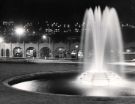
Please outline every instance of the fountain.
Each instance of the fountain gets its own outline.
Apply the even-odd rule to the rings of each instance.
[[[5,81],[5,85],[14,87],[15,88],[32,92],[41,93],[43,93],[47,95],[49,93],[51,97],[56,97],[62,100],[55,100],[59,103],[62,101],[66,103],[64,104],[69,104],[67,99],[71,99],[70,104],[89,104],[89,102],[93,104],[92,102],[100,101],[101,100],[102,103],[109,100],[111,104],[115,104],[120,101],[121,103],[122,104],[130,104],[124,99],[115,99],[115,97],[129,96],[133,96],[135,95],[134,82],[134,77],[130,79],[130,73],[129,75],[124,71],[128,69],[126,65],[123,65],[124,61],[123,51],[123,47],[122,36],[119,22],[117,13],[115,9],[106,7],[104,11],[102,13],[100,7],[96,7],[94,11],[91,8],[87,10],[85,14],[84,19],[82,26],[81,48],[84,52],[84,56],[83,69],[81,72],[74,71],[64,72],[59,72],[37,73],[24,76],[16,77]],[[87,97],[90,98],[90,101],[87,100]],[[103,98],[104,99],[97,99],[99,98]],[[133,98],[132,101],[134,101]]]
[[[90,7],[90,9],[86,11],[84,18],[82,32],[81,49],[84,50],[84,60],[83,71],[79,77],[78,75],[77,82],[77,86],[83,86],[83,89],[86,89],[86,94],[84,95],[93,96],[116,96],[121,89],[123,89],[123,87],[127,88],[129,84],[129,82],[125,80],[124,73],[124,66],[120,66],[114,65],[112,67],[112,63],[120,62],[124,62],[123,49],[122,35],[121,34],[120,26],[117,14],[115,9],[106,7],[102,14],[101,11],[100,7],[96,7],[94,13]],[[124,92],[127,93],[127,91]]]

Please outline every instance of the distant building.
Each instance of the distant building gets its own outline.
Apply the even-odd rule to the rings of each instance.
[[[63,42],[56,43],[50,42],[52,43],[1,43],[0,46],[0,57],[16,57],[31,58],[35,57],[36,58],[71,58],[71,55],[70,55],[72,51],[76,49],[76,45],[80,45],[79,44],[78,42],[70,43],[72,44],[68,43],[61,43]]]

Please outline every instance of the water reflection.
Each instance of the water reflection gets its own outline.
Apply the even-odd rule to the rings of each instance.
[[[36,92],[40,90],[41,82],[36,80],[31,80],[33,81],[28,81],[19,83],[14,85],[12,85],[12,87],[23,90],[29,91]]]
[[[39,79],[40,80],[35,80],[27,81],[12,85],[12,87],[23,90],[33,92],[48,93],[60,94],[75,95],[81,95],[81,90],[80,90],[74,86],[72,85],[71,85],[70,81],[71,83],[70,79],[55,79],[51,80]]]

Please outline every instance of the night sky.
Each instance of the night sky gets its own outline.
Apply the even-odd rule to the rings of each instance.
[[[120,22],[125,24],[127,23],[135,25],[135,0],[0,0],[0,20],[12,20],[16,21],[31,20],[43,20],[43,21],[47,19],[57,21],[62,21],[67,22],[78,21],[82,22],[84,13],[86,9],[90,7],[95,8],[95,6],[101,6],[102,10],[107,4],[107,6],[116,8],[117,11],[119,15],[120,21]],[[135,30],[128,30],[127,28],[127,31],[123,31],[125,41],[135,41]]]
[[[77,19],[82,20],[85,10],[90,7],[94,8],[94,7],[99,5],[100,6],[103,8],[107,5],[111,7],[115,7],[117,10],[121,21],[124,22],[135,23],[135,0],[0,0],[0,18],[5,19],[5,18],[14,19],[31,19],[36,18],[45,19],[43,18],[56,19],[64,20]]]

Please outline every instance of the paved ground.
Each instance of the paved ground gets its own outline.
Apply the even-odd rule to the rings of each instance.
[[[22,91],[10,88],[11,87],[5,87],[7,86],[3,85],[3,81],[12,77],[23,75],[31,73],[43,72],[47,72],[54,71],[52,72],[59,71],[65,71],[78,70],[82,68],[77,66],[79,65],[71,63],[69,64],[59,63],[61,64],[56,63],[52,64],[53,63],[43,64],[24,64],[4,63],[0,63],[0,104],[135,104],[135,100],[134,97],[116,98],[96,98],[90,97],[72,96],[65,96],[57,95],[57,96],[50,94],[40,94],[29,92]],[[130,72],[132,70],[131,68]]]

